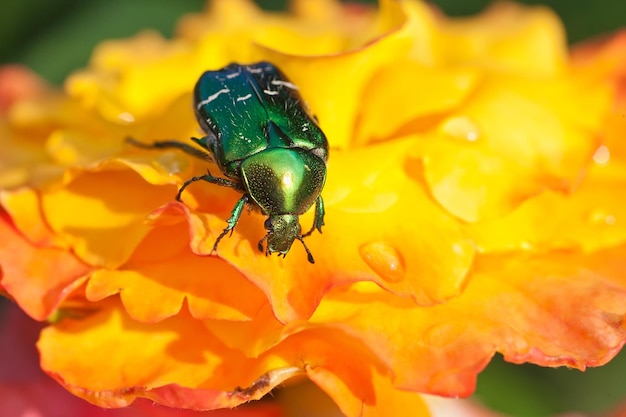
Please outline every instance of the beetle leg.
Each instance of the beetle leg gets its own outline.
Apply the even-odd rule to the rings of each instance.
[[[310,263],[313,264],[315,263],[313,256],[309,249],[305,243],[302,237],[298,237],[297,239],[302,243],[304,247],[307,254],[307,258]],[[285,255],[286,257],[286,254]]]
[[[217,238],[214,244],[213,251],[216,252],[218,244],[223,237],[230,232],[232,233],[234,228],[239,220],[245,205],[248,201],[249,197],[245,195],[239,199],[232,211],[230,217],[227,221],[228,226],[225,228]]]
[[[325,212],[323,200],[320,194],[316,200],[315,209],[315,215],[313,225],[311,229],[300,237],[306,237],[312,234],[316,228],[321,234],[322,232],[321,228],[324,224],[324,218]]]
[[[218,185],[226,187],[232,188],[239,191],[243,191],[241,185],[235,182],[224,178],[216,177],[212,176],[208,170],[206,175],[199,176],[195,176],[184,182],[177,194],[176,199],[177,201],[181,201],[181,197],[182,193],[191,183],[202,180]]]
[[[209,154],[188,144],[172,140],[155,141],[149,144],[137,141],[134,138],[128,137],[125,142],[131,144],[134,146],[144,149],[169,149],[173,148],[181,150],[185,153],[208,162],[214,162],[214,158]]]

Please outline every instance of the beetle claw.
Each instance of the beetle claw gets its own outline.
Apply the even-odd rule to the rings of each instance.
[[[263,246],[263,242],[269,237],[267,235],[261,239],[258,243],[258,248],[261,253],[265,252],[266,256],[268,255],[268,251],[265,251]]]
[[[307,254],[307,261],[308,259],[309,263],[314,264],[315,262],[314,258],[312,254],[307,246],[304,241],[302,236],[298,236],[297,238],[302,244]]]

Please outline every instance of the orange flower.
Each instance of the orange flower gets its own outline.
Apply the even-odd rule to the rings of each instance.
[[[215,0],[205,14],[189,16],[182,21],[178,37],[168,42],[152,32],[99,46],[88,69],[68,78],[64,92],[46,92],[14,103],[2,121],[2,147],[0,247],[1,287],[33,318],[52,321],[38,341],[43,369],[75,394],[104,407],[122,407],[141,397],[170,406],[197,409],[229,408],[260,397],[290,378],[306,376],[330,395],[346,416],[428,414],[419,392],[465,397],[473,391],[477,374],[497,351],[510,361],[579,368],[605,364],[624,345],[626,302],[626,204],[620,191],[626,184],[623,107],[615,107],[623,67],[603,65],[603,59],[624,62],[623,47],[589,54],[572,64],[559,22],[549,10],[500,3],[475,18],[450,20],[418,0],[381,1],[380,10],[316,0],[295,0],[292,14],[267,14],[243,0]],[[217,256],[211,251],[239,195],[225,188],[195,183],[183,193],[184,204],[172,201],[177,189],[188,178],[205,173],[208,165],[177,151],[145,151],[124,144],[126,136],[145,142],[198,136],[198,128],[190,108],[192,84],[205,69],[264,60],[277,64],[297,86],[328,136],[331,150],[324,196],[327,212],[324,233],[306,238],[317,262],[310,266],[302,247],[295,246],[285,259],[257,252],[256,243],[264,234],[261,214],[243,215],[232,236],[222,239]],[[310,212],[301,221],[312,224]]]

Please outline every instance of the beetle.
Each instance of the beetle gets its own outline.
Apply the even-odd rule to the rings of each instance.
[[[167,140],[146,144],[129,139],[132,144],[145,148],[177,148],[189,154],[215,163],[224,177],[217,177],[209,173],[189,179],[180,187],[176,199],[181,202],[181,193],[193,182],[202,181],[234,189],[242,194],[232,211],[226,227],[216,239],[213,248],[215,252],[221,239],[235,228],[245,206],[258,210],[267,216],[264,226],[267,233],[258,243],[258,249],[268,255],[276,253],[285,257],[296,239],[303,243],[309,263],[314,263],[314,258],[303,240],[317,229],[321,234],[325,212],[321,193],[325,183],[328,157],[328,141],[301,97],[297,87],[272,63],[260,62],[251,65],[231,64],[219,70],[204,72],[196,83],[193,98],[196,119],[207,136],[192,139],[202,150],[185,143]],[[315,204],[313,226],[304,235],[298,218]]]

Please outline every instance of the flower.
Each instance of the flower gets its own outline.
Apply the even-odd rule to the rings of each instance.
[[[38,340],[42,369],[73,393],[103,407],[123,407],[142,397],[173,407],[204,409],[231,407],[259,398],[287,380],[306,376],[333,398],[345,415],[426,415],[427,408],[418,392],[467,397],[474,389],[476,377],[497,351],[511,362],[580,368],[605,364],[624,346],[626,302],[624,203],[620,191],[626,183],[619,81],[621,53],[592,51],[571,62],[560,21],[548,10],[502,3],[473,18],[450,19],[417,0],[380,1],[380,10],[328,1],[294,1],[292,14],[269,14],[242,0],[215,0],[205,13],[184,18],[174,41],[147,31],[130,40],[105,42],[95,50],[89,68],[68,78],[63,92],[47,91],[13,103],[2,120],[2,173],[0,244],[3,289],[32,318],[50,321]],[[261,214],[243,215],[232,236],[221,240],[217,256],[211,250],[240,194],[222,187],[194,183],[183,193],[183,204],[172,200],[183,181],[206,172],[207,165],[180,152],[136,149],[124,143],[127,136],[146,143],[159,139],[181,139],[198,134],[190,105],[192,85],[205,69],[263,60],[276,64],[296,84],[330,140],[328,178],[323,192],[327,213],[324,232],[306,239],[317,263],[309,265],[303,249],[295,246],[285,259],[257,252],[256,243],[264,234]],[[311,212],[301,222],[312,224]]]

